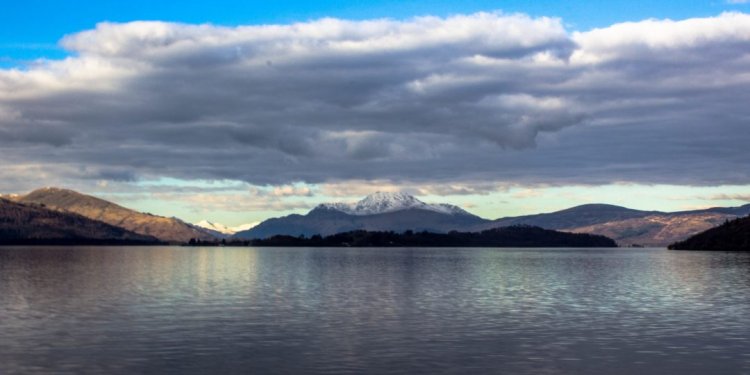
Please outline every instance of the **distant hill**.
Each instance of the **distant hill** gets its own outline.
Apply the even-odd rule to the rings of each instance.
[[[645,217],[659,212],[655,211],[644,211],[636,210],[614,205],[602,204],[586,204],[554,212],[516,217],[511,217],[494,220],[486,225],[496,227],[515,225],[528,225],[537,226],[548,229],[570,229],[608,222],[625,220]]]
[[[435,232],[440,233],[476,226],[488,221],[454,206],[441,204],[426,204],[409,195],[397,193],[376,193],[352,205],[336,204],[321,204],[305,215],[291,215],[279,218],[268,219],[249,230],[236,233],[235,237],[244,239],[267,238],[276,235],[287,235],[298,236],[327,235],[358,230],[373,231],[393,231],[402,232],[406,230]]]
[[[67,189],[53,188],[44,188],[16,198],[17,202],[43,205],[48,208],[64,212],[71,212],[137,233],[154,237],[162,241],[174,243],[187,243],[192,237],[204,240],[210,240],[214,238],[207,230],[191,225],[175,218],[168,218],[139,212],[118,205],[114,203]]]
[[[589,233],[603,235],[616,240],[622,247],[635,244],[649,246],[665,246],[720,224],[725,221],[750,214],[750,204],[739,207],[721,207],[690,211],[673,212],[647,211],[635,210],[613,205],[590,204],[550,213],[498,219],[489,224],[482,225],[477,229],[484,229],[489,227],[522,224],[577,233]]]
[[[315,246],[338,247],[348,246],[357,247],[617,247],[616,243],[612,240],[603,236],[584,234],[568,233],[528,226],[511,226],[482,231],[477,233],[457,232],[444,233],[416,232],[408,231],[404,233],[386,232],[354,231],[336,234],[328,236],[299,237],[279,235],[266,239],[252,240],[252,246]]]
[[[41,244],[73,244],[82,245],[89,244],[93,245],[118,244],[153,244],[159,242],[156,238],[136,233],[73,213],[61,212],[48,209],[39,205],[15,202],[0,198],[0,245]]]
[[[708,213],[691,213],[673,214],[665,213],[651,215],[639,218],[608,222],[582,227],[567,229],[568,231],[582,233],[595,233],[604,235],[614,239],[622,245],[638,244],[648,246],[666,246],[671,243],[678,241],[715,226],[723,222],[738,217],[734,215],[706,212]]]
[[[750,251],[750,217],[744,217],[725,222],[725,223],[695,235],[683,241],[677,242],[669,246],[669,249],[678,250],[702,250],[725,251]]]

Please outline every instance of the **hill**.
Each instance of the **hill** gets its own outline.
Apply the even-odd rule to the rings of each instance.
[[[154,237],[162,241],[173,243],[187,243],[192,237],[204,240],[210,240],[214,238],[208,231],[188,224],[178,219],[157,216],[129,209],[108,201],[66,189],[54,188],[44,188],[33,191],[26,195],[16,198],[17,202],[41,205],[54,210],[74,213],[137,233]]]
[[[621,246],[640,245],[660,247],[686,238],[692,235],[713,227],[727,220],[750,214],[750,204],[739,207],[721,207],[690,211],[673,212],[647,211],[635,210],[614,205],[588,204],[550,213],[498,219],[488,224],[481,225],[478,229],[485,229],[489,227],[522,224],[576,233],[588,233],[604,235],[617,241]]]
[[[669,246],[669,249],[676,250],[702,250],[725,251],[750,251],[750,217],[745,217],[727,221],[723,224],[695,235],[683,241],[677,242]]]
[[[70,244],[83,245],[87,244],[96,245],[155,244],[159,242],[155,237],[139,234],[76,214],[50,210],[38,205],[19,203],[0,198],[0,244],[5,245],[38,244]]]
[[[515,225],[528,225],[537,226],[548,229],[568,229],[582,227],[607,222],[617,221],[644,217],[658,212],[655,211],[644,211],[636,210],[614,205],[602,204],[586,204],[554,212],[516,217],[503,218],[492,221],[489,225],[496,227]]]

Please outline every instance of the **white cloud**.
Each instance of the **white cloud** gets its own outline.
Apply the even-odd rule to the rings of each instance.
[[[743,56],[743,49],[733,51],[727,47],[733,44],[743,44],[750,41],[750,15],[739,13],[725,13],[717,17],[688,19],[680,21],[666,20],[649,20],[616,24],[605,28],[582,32],[574,33],[572,38],[580,47],[572,54],[571,61],[575,63],[599,63],[620,59],[636,59],[645,64],[648,60],[680,62],[676,57],[687,56],[694,58],[714,59],[718,56],[707,56],[696,53],[718,44],[720,51],[734,57]]]
[[[722,200],[741,201],[750,202],[750,194],[715,194],[707,197],[703,197],[702,199],[715,200]]]

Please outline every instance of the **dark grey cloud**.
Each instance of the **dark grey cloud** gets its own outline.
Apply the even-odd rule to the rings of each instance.
[[[563,184],[570,183],[602,184],[617,182],[700,184],[750,184],[748,145],[750,132],[750,16],[736,13],[683,21],[642,21],[579,33],[568,33],[557,19],[482,13],[444,18],[427,17],[408,20],[345,21],[329,19],[290,25],[227,27],[146,22],[108,24],[64,38],[62,44],[77,55],[68,59],[37,64],[25,70],[0,70],[0,166],[13,166],[16,175],[43,169],[48,180],[105,179],[128,181],[140,178],[221,179],[275,185],[353,180],[445,182],[456,181]]]

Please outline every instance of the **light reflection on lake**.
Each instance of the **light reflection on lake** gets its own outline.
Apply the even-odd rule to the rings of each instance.
[[[0,248],[0,374],[55,373],[460,373],[551,373],[630,374],[635,372],[669,374],[750,373],[750,254],[734,253],[680,252],[650,249],[381,249],[109,247],[53,248],[49,247]]]

